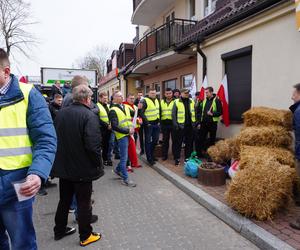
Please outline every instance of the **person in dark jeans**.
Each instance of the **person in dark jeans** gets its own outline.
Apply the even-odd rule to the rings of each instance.
[[[160,108],[161,124],[161,130],[163,135],[162,160],[164,161],[168,159],[168,155],[170,139],[170,135],[172,137],[172,141],[173,142],[174,141],[173,134],[172,113],[172,111],[174,103],[173,93],[172,89],[168,88],[165,91],[165,96],[163,100],[161,100]],[[172,144],[172,151],[174,155],[174,144],[173,143]]]
[[[68,107],[63,109],[58,113],[54,124],[56,129],[58,140],[58,144],[56,156],[53,167],[52,176],[59,178],[59,188],[60,198],[55,216],[54,239],[59,240],[68,235],[75,233],[75,228],[67,227],[69,209],[75,193],[78,209],[78,220],[80,240],[80,245],[85,246],[101,239],[101,234],[93,232],[91,224],[92,208],[91,204],[92,186],[92,181],[99,179],[104,174],[101,153],[101,133],[99,125],[99,118],[90,109],[91,104],[92,92],[87,85],[80,85],[72,90],[74,102]]]
[[[196,146],[197,144],[197,154],[199,158],[204,156],[208,146],[211,146],[215,144],[216,137],[217,131],[218,123],[222,114],[222,104],[218,97],[213,93],[213,87],[209,87],[205,89],[206,98],[203,102],[199,103],[198,107],[196,108],[197,118],[197,133],[198,131]],[[208,145],[206,143],[208,133],[209,135],[209,141]]]
[[[107,93],[103,92],[102,91],[99,95],[99,101],[97,104],[99,108],[99,119],[101,128],[102,138],[102,157],[104,166],[111,166],[113,165],[112,160],[108,158],[108,153],[110,140],[111,134],[111,127],[108,116],[109,112],[108,101],[108,97]]]
[[[154,158],[154,149],[158,142],[160,130],[159,124],[160,120],[160,105],[158,100],[156,96],[156,90],[154,89],[150,89],[149,94],[149,96],[144,98],[141,102],[140,115],[142,118],[144,126],[145,138],[145,147],[147,160],[149,165],[154,165],[156,160],[158,160]]]
[[[181,90],[181,97],[175,100],[174,105],[172,111],[172,119],[174,130],[174,154],[175,166],[178,166],[180,163],[180,159],[182,144],[183,140],[185,143],[185,159],[189,158],[193,151],[194,131],[195,123],[196,125],[195,105],[194,101],[189,97],[189,89],[185,88]]]

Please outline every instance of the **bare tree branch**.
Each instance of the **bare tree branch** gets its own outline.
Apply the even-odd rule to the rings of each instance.
[[[99,77],[100,78],[106,74],[106,60],[109,58],[111,49],[107,46],[101,45],[103,46],[97,46],[95,47],[83,57],[76,60],[74,64],[83,69],[92,69],[97,70]]]
[[[28,58],[30,58],[29,51],[30,53],[31,48],[37,44],[37,40],[33,34],[27,31],[27,28],[37,23],[32,19],[30,11],[30,4],[22,0],[0,0],[0,41],[2,40],[4,44],[0,44],[0,46],[5,46],[6,50],[9,56],[13,50],[19,51],[22,54]]]

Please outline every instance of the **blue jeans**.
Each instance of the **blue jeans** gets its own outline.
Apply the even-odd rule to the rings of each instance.
[[[128,148],[129,140],[128,136],[121,138],[118,142],[120,154],[120,161],[117,167],[116,166],[116,171],[121,173],[124,180],[128,180],[128,174],[126,166],[128,157]]]
[[[15,181],[19,181],[25,178],[28,170],[27,168],[25,169],[10,171],[0,170],[0,249],[9,250],[8,234],[11,240],[11,245],[12,249],[37,250],[36,236],[33,224],[32,217],[32,206],[34,198],[21,202],[18,201],[13,187],[11,183]]]
[[[154,149],[158,142],[159,138],[160,129],[158,124],[152,125],[153,124],[148,124],[150,125],[144,127],[145,135],[145,148],[147,160],[151,162],[152,161],[154,160]]]
[[[8,237],[6,233],[7,232],[11,240],[11,245],[12,249],[37,250],[36,237],[32,219],[32,208],[33,198],[26,201],[21,202],[15,201],[6,206],[1,206],[0,210],[0,250],[9,250]]]
[[[110,138],[108,150],[108,160],[112,160],[112,153],[114,152],[115,154],[119,154],[119,152],[118,141],[117,141],[114,133],[112,131]]]

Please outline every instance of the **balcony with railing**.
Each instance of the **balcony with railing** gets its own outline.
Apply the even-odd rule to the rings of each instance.
[[[145,59],[156,55],[165,51],[169,51],[174,49],[176,43],[177,43],[181,40],[183,36],[190,32],[192,28],[196,23],[196,21],[181,19],[174,19],[169,22],[159,27],[145,35],[135,46],[134,50],[135,56],[135,63],[137,64],[141,61]]]

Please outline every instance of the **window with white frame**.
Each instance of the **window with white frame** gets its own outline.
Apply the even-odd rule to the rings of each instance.
[[[190,88],[192,84],[193,78],[193,74],[190,74],[182,76],[182,87],[185,88]]]
[[[204,15],[205,17],[211,14],[215,11],[216,7],[216,4],[217,0],[204,0]]]

